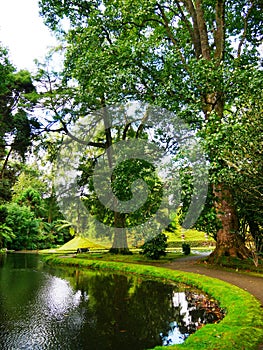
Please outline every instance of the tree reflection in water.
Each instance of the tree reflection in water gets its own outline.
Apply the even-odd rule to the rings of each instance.
[[[40,264],[38,257],[28,254],[13,254],[1,259],[0,278],[0,347],[4,349],[36,349],[47,350],[52,349],[75,350],[141,350],[154,347],[158,345],[165,345],[183,342],[186,337],[204,324],[210,322],[217,322],[223,315],[213,300],[190,287],[146,279],[139,276],[109,273],[104,271],[80,270],[65,268],[54,268]]]
[[[140,349],[151,348],[157,345],[168,345],[181,343],[191,334],[207,323],[218,322],[223,316],[223,311],[216,305],[215,301],[209,298],[200,292],[186,286],[180,286],[172,284],[167,284],[154,280],[147,280],[137,277],[118,274],[96,272],[86,274],[76,270],[71,279],[76,289],[81,291],[84,296],[88,295],[88,298],[84,297],[80,308],[85,315],[80,337],[82,344],[81,348],[96,349]]]

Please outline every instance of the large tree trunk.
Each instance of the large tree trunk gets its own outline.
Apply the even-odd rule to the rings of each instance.
[[[0,179],[3,180],[4,178],[5,171],[7,167],[8,162],[12,152],[13,148],[11,146],[7,154],[3,164],[2,167],[1,171],[0,172]]]
[[[121,213],[114,209],[114,237],[112,246],[109,252],[116,254],[130,254],[128,246],[125,226],[125,214]],[[113,156],[111,147],[113,143],[111,129],[110,120],[107,109],[104,107],[104,112],[103,116],[105,129],[106,143],[106,151],[108,162],[110,169],[114,168],[113,167]],[[103,97],[102,101],[102,105],[105,107],[105,101]],[[112,182],[115,180],[112,176]]]
[[[210,42],[207,23],[204,12],[204,2],[200,0],[186,0],[182,1],[189,13],[189,15],[192,19],[193,26],[189,30],[196,58],[210,61],[213,57],[215,71],[218,70],[218,75],[215,75],[215,85],[211,92],[201,89],[201,96],[203,104],[202,108],[206,119],[209,123],[211,116],[214,117],[214,111],[219,121],[223,119],[224,113],[224,91],[221,90],[220,86],[223,86],[223,75],[219,68],[222,62],[224,62],[225,42],[225,0],[216,0],[214,4],[215,6],[215,25],[213,33],[214,37],[215,50],[211,47]],[[219,261],[221,256],[230,256],[242,258],[247,258],[249,255],[249,251],[238,234],[239,228],[239,224],[231,192],[224,184],[219,184],[214,186],[215,202],[215,206],[218,218],[221,222],[222,226],[217,233],[217,242],[215,251],[210,255],[210,260]],[[212,150],[210,156],[211,160],[218,159],[220,155],[212,152],[217,152]],[[180,4],[177,0],[177,6],[180,11]],[[186,29],[189,22],[185,21]],[[209,80],[207,86],[210,86]],[[176,46],[176,39],[174,41]]]
[[[125,225],[125,214],[117,212],[115,212],[114,215],[114,225],[115,229],[114,236],[113,244],[110,250],[111,253],[118,254],[130,254],[128,246],[126,230]]]
[[[230,189],[223,184],[219,184],[214,187],[215,202],[215,206],[218,218],[221,222],[222,226],[217,233],[217,237],[216,248],[209,257],[208,260],[212,262],[218,262],[222,256],[226,256],[235,257],[243,259],[250,257],[250,252],[248,248],[247,248],[239,235],[239,224],[235,208],[233,204],[233,200],[232,195]]]

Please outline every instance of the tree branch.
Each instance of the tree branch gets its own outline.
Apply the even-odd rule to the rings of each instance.
[[[72,134],[70,132],[67,127],[66,123],[64,123],[61,119],[61,122],[63,126],[63,130],[66,134],[68,136],[73,140],[83,145],[88,146],[99,148],[105,149],[106,147],[105,143],[98,142],[94,142],[90,141],[88,142],[84,140],[78,138]]]
[[[0,174],[0,178],[3,182],[5,170],[7,166],[8,161],[13,150],[12,145],[11,145],[6,157],[2,166],[2,168]]]
[[[217,26],[214,37],[215,39],[215,44],[216,48],[215,53],[215,58],[218,59],[218,65],[224,58],[225,38],[225,1],[223,0],[217,0],[216,3],[216,24]]]
[[[136,132],[136,139],[138,139],[140,134],[142,131],[144,127],[144,125],[148,118],[148,109],[146,109],[144,116],[142,119],[140,124]]]
[[[248,25],[248,20],[251,12],[254,6],[254,1],[251,1],[251,5],[248,10],[246,16],[244,18],[244,28],[243,33],[241,37],[241,39],[239,43],[237,53],[237,57],[240,58],[242,47],[245,41],[247,33]]]
[[[129,124],[128,122],[125,126],[122,137],[122,140],[126,140],[128,130],[131,125],[131,121]]]
[[[169,24],[168,18],[166,17],[164,9],[158,4],[159,5],[157,5],[161,13],[162,18],[164,22],[162,24],[165,28],[168,36],[171,41],[176,48],[178,53],[185,68],[188,72],[188,66],[186,62],[185,58],[179,48],[178,42],[171,31]]]
[[[191,37],[195,52],[196,57],[198,58],[202,55],[201,44],[200,35],[198,25],[196,11],[194,7],[193,2],[190,0],[184,0],[183,3],[187,9],[192,19],[193,23],[193,28],[192,30],[188,29]],[[176,1],[176,6],[177,4],[178,9],[182,15],[182,19],[186,24],[186,21],[189,22],[185,16],[179,2],[180,1]],[[190,22],[189,25],[190,27]]]
[[[145,28],[145,24],[149,22],[155,22],[163,26],[163,22],[159,20],[156,18],[150,18],[143,20],[141,24],[137,23],[133,21],[122,22],[122,24],[123,26],[128,25],[134,25],[136,27],[141,28]]]
[[[202,0],[196,0],[196,12],[197,24],[199,29],[201,48],[202,55],[205,59],[209,60],[211,59],[210,50],[209,44],[208,37],[207,29],[204,17],[204,14],[202,6]]]

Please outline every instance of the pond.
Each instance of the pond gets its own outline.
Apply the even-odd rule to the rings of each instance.
[[[38,255],[30,254],[8,254],[0,256],[0,344],[4,350],[32,349],[77,350],[85,349],[94,350],[141,350],[151,348],[158,345],[169,345],[183,342],[188,336],[204,324],[218,322],[223,316],[223,311],[216,305],[215,301],[199,291],[184,285],[165,284],[158,280],[145,279],[140,276],[127,275],[95,270],[83,270],[64,268],[55,268],[44,265]]]

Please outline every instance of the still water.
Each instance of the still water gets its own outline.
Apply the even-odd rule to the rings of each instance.
[[[0,256],[0,350],[38,349],[63,350],[80,350],[84,349],[93,350],[141,350],[151,348],[157,345],[168,345],[183,342],[187,336],[192,333],[204,323],[216,322],[224,315],[213,300],[193,289],[186,286],[164,283],[135,276],[98,271],[48,267],[43,264],[37,255],[29,254],[9,254]]]

